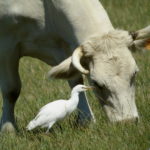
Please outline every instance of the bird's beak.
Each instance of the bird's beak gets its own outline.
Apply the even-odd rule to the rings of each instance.
[[[96,87],[90,86],[85,87],[86,90],[91,90],[95,88]]]

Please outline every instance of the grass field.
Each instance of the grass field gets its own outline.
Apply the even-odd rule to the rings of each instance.
[[[53,133],[46,134],[42,131],[33,132],[29,133],[25,130],[27,124],[35,115],[39,108],[50,101],[61,98],[68,98],[70,91],[69,87],[66,81],[60,80],[47,80],[47,73],[50,67],[38,60],[26,57],[21,59],[20,66],[20,72],[22,83],[22,89],[21,94],[17,102],[15,112],[19,131],[16,136],[12,135],[0,135],[0,150],[148,150],[150,147],[150,52],[142,53],[138,52],[133,54],[140,69],[140,71],[137,76],[136,85],[136,101],[140,116],[140,122],[137,124],[130,123],[126,124],[112,124],[108,122],[106,117],[93,93],[89,92],[88,95],[90,100],[90,104],[94,112],[95,116],[97,120],[96,124],[91,124],[86,128],[77,128],[73,127],[74,115],[73,115],[62,122],[63,132],[55,126],[54,127],[55,132]],[[101,0],[106,9],[115,27],[120,28],[131,30],[135,30],[143,27],[150,24],[150,0]],[[2,105],[2,101],[0,101],[0,108]]]

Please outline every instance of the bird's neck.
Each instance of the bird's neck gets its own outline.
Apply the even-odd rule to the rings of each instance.
[[[67,113],[70,113],[76,109],[79,101],[79,92],[72,92],[71,95],[70,99],[68,100],[67,105],[69,112]]]
[[[78,102],[79,100],[79,92],[72,92],[71,95],[70,101],[74,102]]]

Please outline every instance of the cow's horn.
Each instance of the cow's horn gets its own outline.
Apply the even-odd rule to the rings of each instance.
[[[80,71],[80,72],[84,74],[88,74],[89,72],[89,71],[82,67],[81,63],[80,62],[81,57],[82,58],[84,54],[83,55],[83,50],[81,46],[77,48],[76,48],[73,53],[72,56],[72,62],[76,69]]]

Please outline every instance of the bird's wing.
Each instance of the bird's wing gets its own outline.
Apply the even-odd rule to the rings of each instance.
[[[39,111],[40,112],[43,110],[47,110],[45,109],[49,108],[47,109],[52,108],[56,107],[56,105],[60,105],[66,101],[62,99],[61,99],[59,100],[58,100],[51,102],[47,104],[42,107],[41,108]]]
[[[41,108],[39,112],[35,118],[34,120],[38,121],[43,122],[43,123],[48,121],[57,120],[63,118],[66,114],[66,109],[65,111],[66,107],[65,109],[66,101],[64,100],[60,100],[56,101],[49,103]]]

